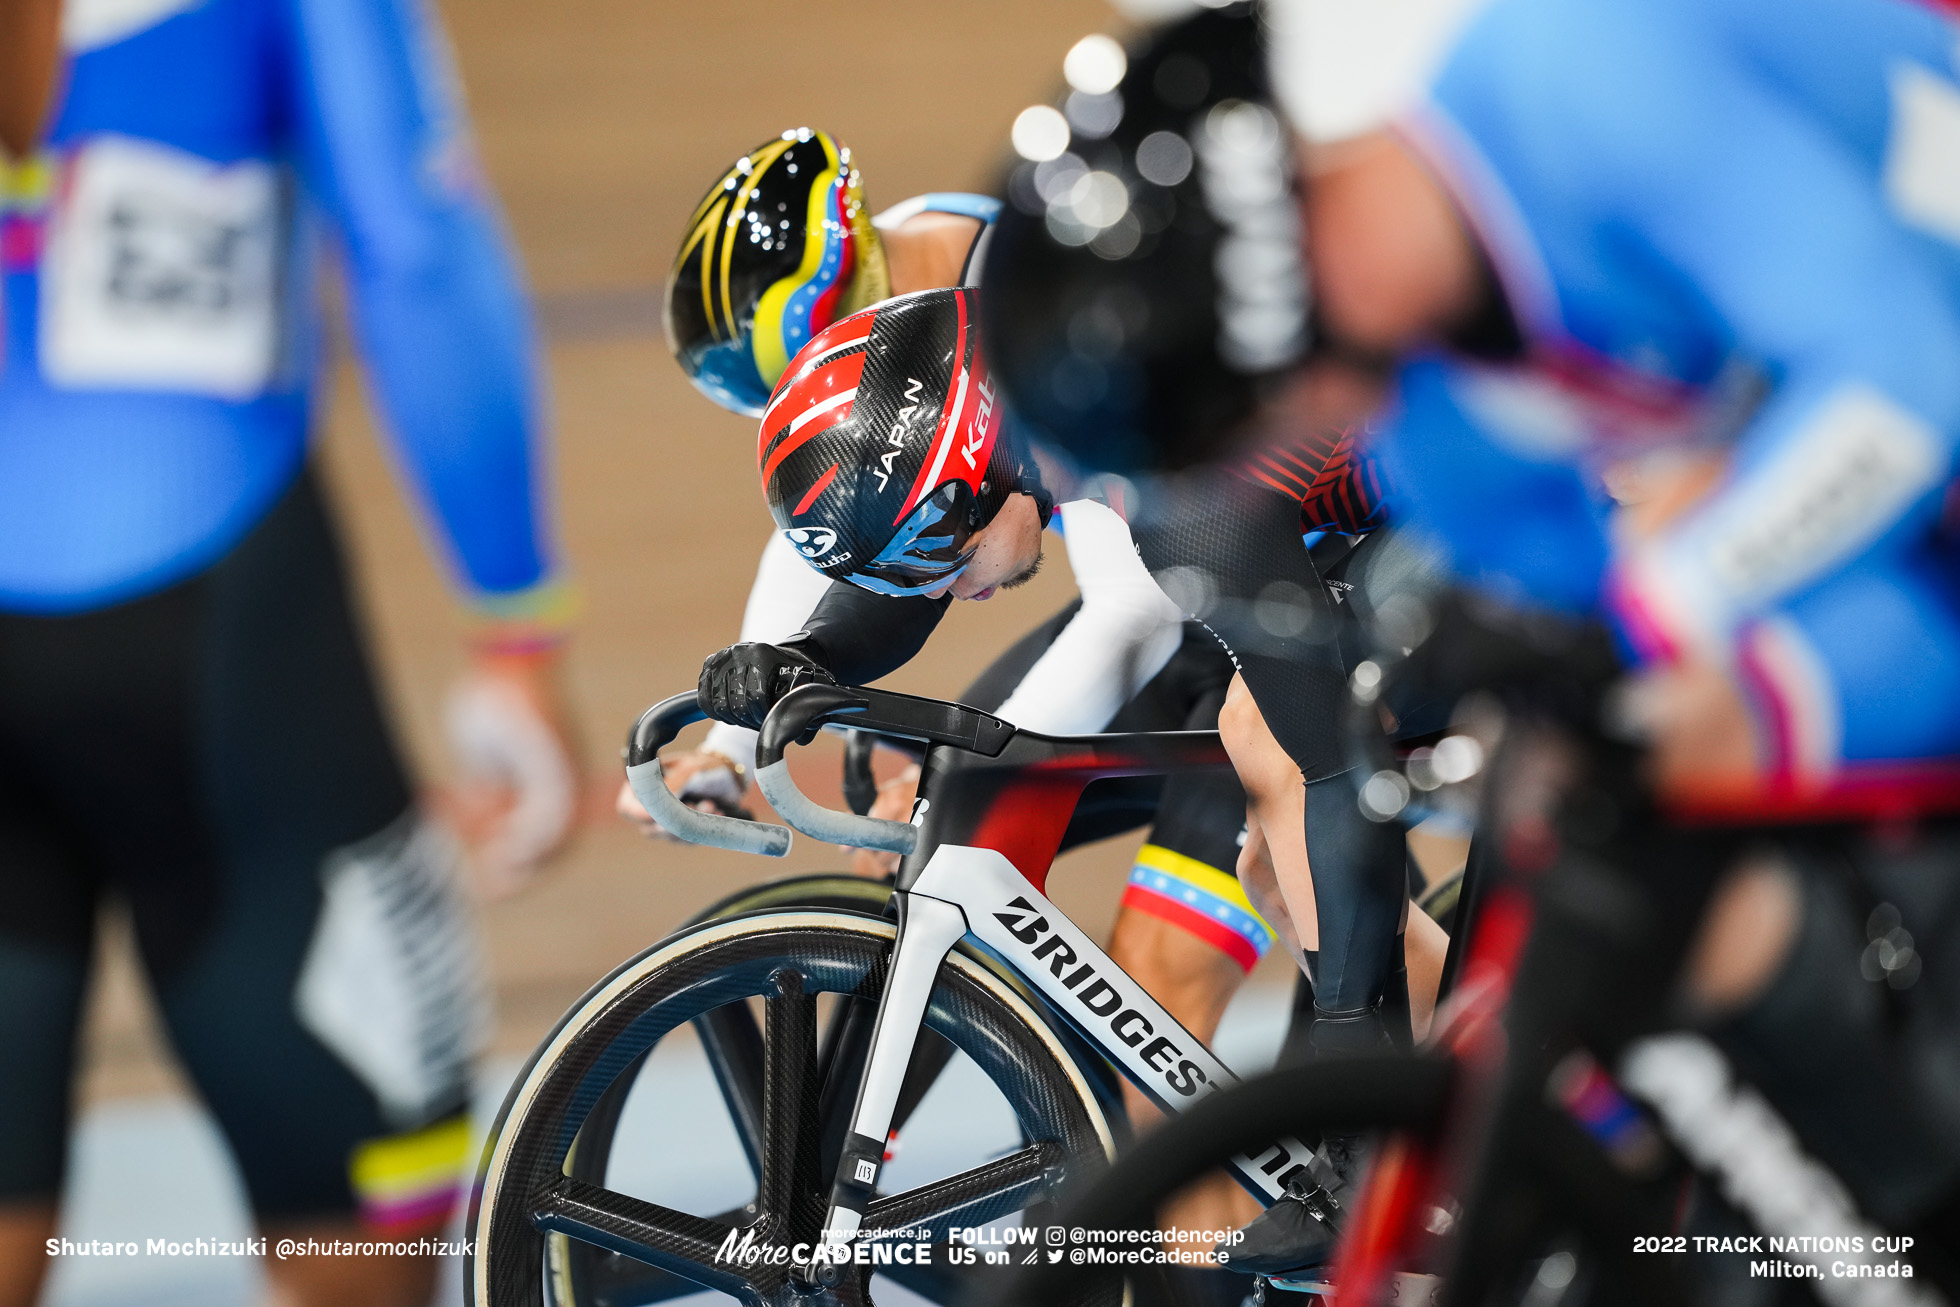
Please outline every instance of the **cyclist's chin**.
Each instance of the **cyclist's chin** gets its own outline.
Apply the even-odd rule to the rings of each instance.
[[[979,559],[955,578],[948,589],[956,599],[973,601],[986,600],[1002,590],[1013,589],[1031,581],[1041,570],[1043,556],[1038,547],[1017,567],[1014,560]]]
[[[1000,581],[973,577],[963,574],[937,594],[950,593],[953,598],[966,601],[982,601],[991,597],[1003,587]]]

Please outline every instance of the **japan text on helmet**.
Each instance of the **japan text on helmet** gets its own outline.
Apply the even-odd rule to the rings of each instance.
[[[1064,67],[1074,88],[1061,111],[1039,105],[1017,119],[1006,203],[984,266],[983,328],[991,358],[1019,418],[1090,468],[1121,473],[1181,467],[1218,458],[1238,429],[1304,357],[1309,339],[1309,300],[1291,142],[1269,92],[1260,19],[1249,3],[1200,12],[1163,29],[1128,53],[1108,37],[1084,38]]]
[[[1035,495],[1045,521],[1052,504],[1017,440],[1006,430],[1002,402],[980,351],[974,315],[977,293],[968,288],[944,288],[894,298],[824,329],[793,359],[761,419],[757,460],[772,516],[808,563],[831,577],[888,595],[919,595],[949,585],[971,559],[974,535],[989,523],[1012,492]]]
[[[711,187],[691,217],[667,284],[664,317],[670,349],[698,388],[722,407],[758,415],[791,357],[814,335],[839,317],[887,296],[889,283],[883,252],[865,209],[860,178],[849,151],[826,133],[805,128],[789,131],[745,154]]]

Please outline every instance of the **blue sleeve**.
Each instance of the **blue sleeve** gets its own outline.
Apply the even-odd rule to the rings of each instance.
[[[1889,209],[1879,179],[1800,102],[1771,88],[1684,24],[1660,29],[1651,48],[1631,38],[1614,46],[1624,84],[1654,91],[1637,117],[1602,101],[1587,106],[1585,132],[1595,138],[1579,187],[1593,194],[1597,221],[1625,241],[1651,277],[1670,279],[1700,301],[1733,341],[1733,350],[1771,378],[1771,395],[1739,435],[1727,479],[1702,505],[1632,563],[1632,583],[1688,642],[1724,646],[1737,626],[1861,558],[1919,541],[1938,513],[1960,433],[1960,307],[1924,244]]]
[[[295,50],[295,113],[304,183],[337,232],[344,251],[352,324],[387,430],[431,520],[440,525],[455,567],[483,606],[504,615],[525,616],[526,598],[547,592],[556,566],[546,513],[547,458],[542,437],[536,343],[517,269],[475,158],[442,34],[420,0],[288,0]]]
[[[1394,491],[1393,520],[1441,547],[1459,579],[1511,601],[1532,603],[1571,613],[1589,613],[1597,607],[1608,554],[1604,499],[1589,492],[1579,473],[1565,463],[1529,458],[1495,441],[1470,420],[1450,392],[1450,363],[1425,359],[1403,369],[1397,403],[1370,445]]]
[[[930,192],[920,197],[924,202],[924,211],[953,214],[972,218],[991,225],[998,217],[1001,202],[993,197],[961,192]]]

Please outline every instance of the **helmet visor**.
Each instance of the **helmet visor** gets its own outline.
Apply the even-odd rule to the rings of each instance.
[[[962,573],[971,560],[976,544],[978,502],[967,483],[957,481],[949,482],[924,500],[907,516],[886,546],[874,558],[846,578],[853,584],[873,592],[898,597],[922,595],[949,584]]]

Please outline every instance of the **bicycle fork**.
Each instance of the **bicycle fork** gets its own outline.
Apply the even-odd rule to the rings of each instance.
[[[956,904],[910,892],[894,891],[900,924],[864,1070],[833,1185],[814,1268],[818,1273],[845,1264],[876,1190],[893,1116],[940,965],[956,943],[968,932],[965,914]]]

